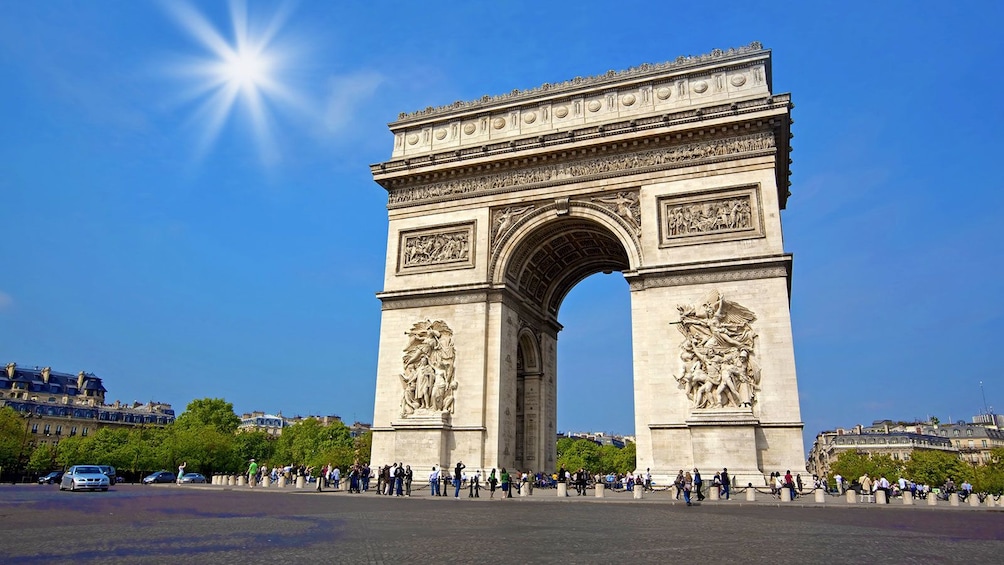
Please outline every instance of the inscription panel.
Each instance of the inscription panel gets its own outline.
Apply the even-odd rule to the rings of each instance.
[[[399,243],[399,253],[397,273],[402,274],[474,267],[475,222],[433,228],[400,232]]]
[[[667,247],[728,240],[764,237],[758,184],[704,193],[668,196],[658,199],[660,235],[660,247]]]

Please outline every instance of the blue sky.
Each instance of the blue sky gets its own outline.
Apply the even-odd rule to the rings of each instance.
[[[759,41],[773,51],[773,91],[793,93],[793,192],[783,216],[786,248],[796,256],[791,304],[802,412],[808,441],[821,429],[885,418],[968,418],[984,408],[978,383],[983,380],[988,403],[1004,411],[1004,388],[994,354],[1002,321],[1002,181],[996,170],[1002,148],[1002,4],[994,2],[720,2],[715,4],[639,2],[297,3],[249,2],[246,11],[250,40],[267,35],[273,88],[263,90],[257,107],[241,93],[229,110],[206,87],[206,64],[218,61],[207,29],[234,44],[233,8],[222,1],[195,4],[105,0],[90,2],[0,0],[0,205],[5,223],[0,241],[0,361],[70,372],[86,370],[103,377],[111,399],[172,402],[179,411],[193,398],[224,397],[239,411],[339,414],[347,420],[371,421],[373,400],[386,234],[386,194],[371,178],[367,165],[389,159],[392,139],[386,127],[399,113]],[[559,429],[633,432],[628,287],[621,276],[592,276],[573,290],[559,313]]]

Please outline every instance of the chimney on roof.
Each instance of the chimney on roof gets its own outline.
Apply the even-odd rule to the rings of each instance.
[[[80,371],[77,376],[77,385],[78,391],[82,389],[85,381],[86,379],[85,373],[84,371]]]
[[[13,379],[14,377],[16,367],[16,363],[11,362],[13,363],[8,363],[5,368],[9,379]]]
[[[50,377],[51,373],[51,367],[47,366],[41,370],[41,375],[42,379],[45,384],[49,384]]]

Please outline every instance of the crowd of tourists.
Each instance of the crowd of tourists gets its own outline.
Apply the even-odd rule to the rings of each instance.
[[[834,474],[835,490],[836,494],[842,495],[850,489],[860,494],[874,494],[879,491],[884,491],[886,503],[892,498],[903,496],[903,492],[910,492],[914,498],[926,500],[929,496],[933,495],[943,500],[948,500],[952,494],[958,494],[960,501],[966,502],[973,493],[973,485],[967,481],[957,486],[951,477],[947,478],[946,482],[939,487],[933,487],[924,483],[918,483],[901,477],[896,481],[891,482],[883,475],[873,479],[866,473],[855,480],[849,481],[839,474]]]

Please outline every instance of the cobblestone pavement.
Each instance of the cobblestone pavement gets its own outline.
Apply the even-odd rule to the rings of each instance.
[[[653,493],[640,502],[621,492],[603,499],[572,496],[559,500],[554,490],[536,490],[533,497],[502,500],[434,498],[424,493],[408,498],[284,489],[118,485],[106,493],[72,493],[37,485],[0,486],[0,559],[7,563],[165,563],[169,562],[252,563],[633,563],[692,561],[704,563],[769,562],[773,565],[817,563],[928,563],[999,562],[1004,552],[1004,509],[848,505],[830,497],[825,504],[731,501],[706,503],[689,507],[671,500],[668,493]]]

